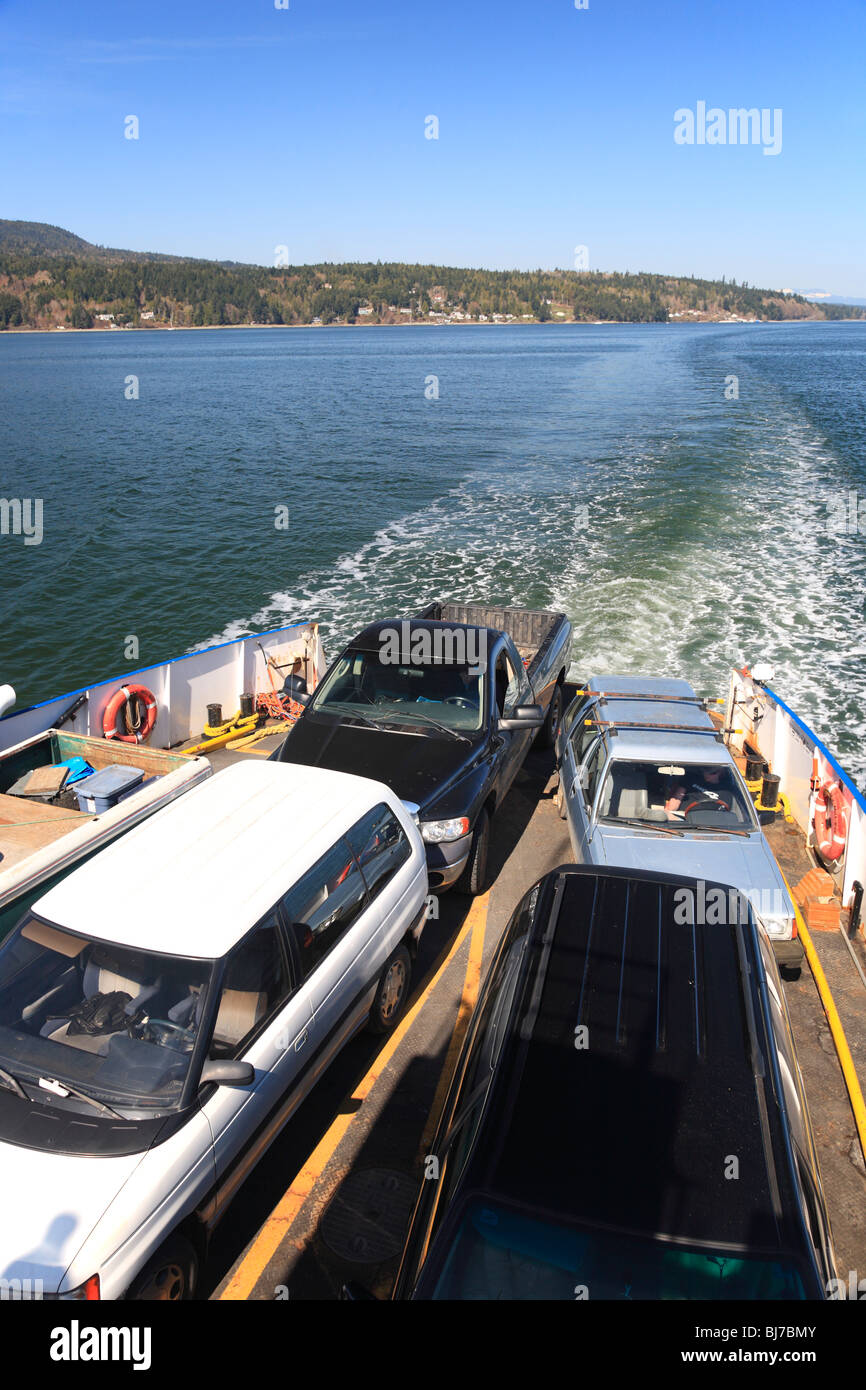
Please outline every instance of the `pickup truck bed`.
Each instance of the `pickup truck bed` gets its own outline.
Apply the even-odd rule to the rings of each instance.
[[[430,603],[417,617],[425,619],[490,628],[505,632],[512,638],[530,677],[542,667],[564,621],[562,613],[546,610],[532,610],[513,607],[497,607],[476,603],[463,604],[451,601]]]

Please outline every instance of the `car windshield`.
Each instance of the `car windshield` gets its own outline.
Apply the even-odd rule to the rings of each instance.
[[[478,1199],[471,1201],[449,1249],[445,1262],[428,1297],[439,1300],[574,1300],[578,1297],[613,1300],[802,1300],[806,1295],[797,1269],[785,1258],[688,1246],[632,1234],[564,1226],[512,1210],[496,1202]]]
[[[0,1066],[38,1099],[40,1078],[79,1089],[89,1097],[120,1111],[170,1109],[179,1105],[198,1037],[214,967],[213,962],[150,953],[78,936],[29,914],[0,947]]]
[[[396,664],[383,659],[378,651],[351,650],[339,658],[315,695],[310,708],[318,712],[344,716],[353,715],[376,723],[398,724],[400,715],[408,716],[406,722],[413,727],[427,722],[432,729],[437,723],[457,731],[478,731],[482,722],[482,676],[478,668],[452,662]]]
[[[724,763],[692,764],[685,763],[675,764],[613,759],[608,768],[599,798],[599,817],[614,821],[679,824],[684,830],[719,829],[754,831],[757,827],[751,803],[738,784],[732,768]]]

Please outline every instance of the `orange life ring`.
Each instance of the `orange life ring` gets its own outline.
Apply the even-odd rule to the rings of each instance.
[[[845,848],[848,830],[848,814],[840,785],[836,783],[821,785],[816,792],[814,808],[814,833],[817,848],[823,859],[833,862],[841,858]]]
[[[157,703],[152,693],[143,685],[131,684],[119,689],[111,698],[103,714],[103,733],[105,738],[128,743],[142,743],[149,737],[155,725],[158,712]],[[145,705],[146,715],[143,726],[134,732],[119,733],[117,729],[117,716],[122,708],[133,711],[136,698]]]

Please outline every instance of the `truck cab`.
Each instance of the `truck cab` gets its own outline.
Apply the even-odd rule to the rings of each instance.
[[[456,885],[473,894],[485,891],[491,820],[519,771],[535,736],[555,734],[570,649],[570,625],[561,614],[434,605],[422,617],[381,621],[366,627],[337,658],[312,696],[292,689],[305,705],[304,713],[275,756],[280,760],[373,776],[386,782],[415,813],[426,848],[431,888],[442,890]],[[510,631],[457,618],[506,618],[518,611],[529,639],[534,633],[541,646],[522,649]]]

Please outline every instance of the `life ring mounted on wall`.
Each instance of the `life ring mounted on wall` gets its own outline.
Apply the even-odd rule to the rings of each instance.
[[[839,783],[825,783],[817,788],[815,795],[813,824],[816,848],[823,859],[832,863],[838,861],[844,853],[848,831],[848,810]]]
[[[152,692],[142,685],[130,684],[120,688],[111,698],[103,714],[103,733],[105,738],[128,743],[142,743],[151,735],[156,722],[158,709],[156,700]],[[124,714],[125,733],[118,732],[117,717],[122,709]],[[140,712],[144,706],[144,718]]]

